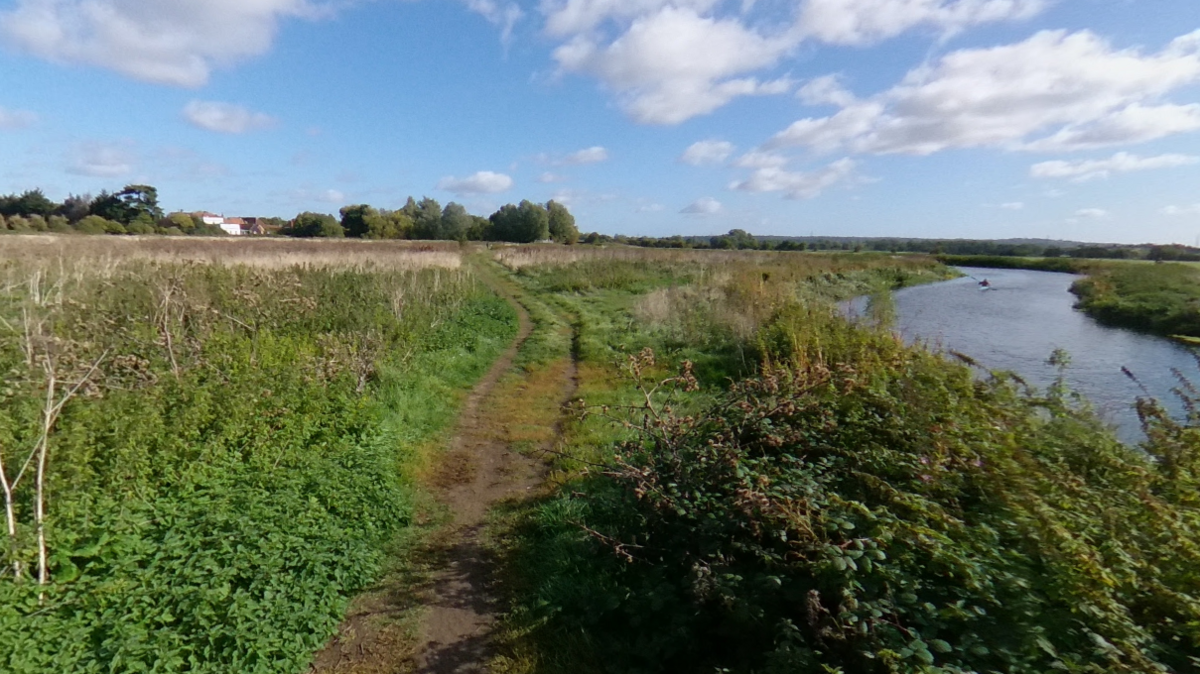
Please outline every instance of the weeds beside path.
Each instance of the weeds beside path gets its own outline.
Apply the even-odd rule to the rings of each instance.
[[[515,308],[520,322],[517,335],[463,402],[457,423],[436,468],[429,472],[426,485],[436,503],[427,505],[427,520],[436,520],[427,536],[384,584],[356,600],[334,640],[316,656],[311,671],[349,673],[416,672],[433,674],[486,671],[491,654],[490,639],[498,615],[503,612],[495,585],[499,566],[485,539],[488,510],[503,501],[527,497],[543,480],[544,465],[523,451],[554,440],[561,408],[575,390],[575,362],[570,358],[514,369],[526,341],[538,331],[554,329],[540,320],[532,319],[517,290],[489,269],[478,270],[488,285]]]

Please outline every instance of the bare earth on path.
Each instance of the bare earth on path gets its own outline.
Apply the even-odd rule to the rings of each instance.
[[[503,500],[526,495],[543,481],[544,464],[514,450],[507,441],[503,421],[487,411],[511,405],[513,401],[497,399],[513,393],[499,386],[533,327],[527,311],[502,287],[495,287],[518,311],[519,325],[517,337],[472,390],[463,405],[450,444],[429,484],[448,520],[417,552],[416,564],[421,570],[385,580],[381,587],[356,599],[334,639],[315,658],[310,672],[444,674],[486,672],[491,653],[490,636],[500,611],[495,584],[496,565],[482,539],[488,510]],[[565,403],[573,392],[575,376],[573,363],[562,373],[558,404]],[[417,607],[421,609],[417,627],[398,625],[394,618],[412,614]]]

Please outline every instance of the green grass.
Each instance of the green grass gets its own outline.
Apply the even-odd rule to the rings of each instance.
[[[1192,265],[1174,263],[1113,265],[1091,271],[1087,277],[1073,284],[1072,290],[1079,298],[1078,307],[1101,322],[1168,335],[1200,336],[1200,269]]]
[[[13,474],[14,449],[34,446],[46,381],[42,362],[51,362],[61,381],[59,396],[97,359],[101,371],[64,407],[52,433],[47,502],[51,584],[39,588],[30,577],[0,579],[0,669],[9,672],[187,671],[192,672],[292,672],[301,670],[339,622],[348,598],[377,577],[386,547],[409,526],[414,475],[426,449],[453,420],[462,392],[480,376],[516,333],[513,309],[463,272],[406,272],[289,268],[270,271],[220,267],[124,263],[112,269],[68,268],[66,276],[9,265],[8,277],[32,279],[0,298],[0,312],[11,327],[31,317],[30,330],[13,329],[0,337],[0,358],[10,374],[0,415],[0,439],[9,476]],[[32,492],[25,484],[18,493],[19,536],[4,551],[4,563],[34,568]]]

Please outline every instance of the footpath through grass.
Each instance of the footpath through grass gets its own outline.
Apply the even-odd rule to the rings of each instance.
[[[366,260],[328,266],[186,264],[83,256],[72,260],[8,249],[0,268],[0,367],[6,374],[0,410],[0,451],[12,517],[0,568],[0,670],[7,672],[300,672],[340,619],[348,597],[377,577],[386,546],[410,525],[414,475],[428,459],[423,453],[454,418],[458,400],[512,338],[516,328],[513,310],[457,264],[457,256],[439,253],[427,269],[420,258],[404,257],[402,265]]]
[[[1170,421],[1155,402],[1142,403],[1149,439],[1139,451],[1123,446],[1061,386],[1036,392],[1009,378],[978,380],[967,367],[907,346],[886,331],[847,324],[827,302],[871,279],[939,275],[936,268],[920,260],[851,262],[805,255],[661,259],[647,272],[614,254],[574,252],[568,262],[536,250],[500,254],[526,289],[575,317],[584,413],[566,425],[563,450],[545,497],[508,515],[509,534],[503,541],[514,595],[497,672],[766,672],[927,673],[1063,671],[1070,672],[1185,672],[1200,668],[1200,597],[1200,510],[1197,498],[1198,419]]]

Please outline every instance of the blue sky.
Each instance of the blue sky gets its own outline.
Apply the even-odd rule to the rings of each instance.
[[[144,182],[157,186],[165,209],[290,217],[303,210],[333,212],[351,202],[398,208],[409,194],[459,202],[481,216],[510,201],[559,199],[570,206],[584,231],[656,235],[721,233],[737,226],[759,234],[993,238],[1042,237],[1097,241],[1197,243],[1200,238],[1200,6],[1188,0],[0,0],[0,193],[40,187],[54,199]]]

